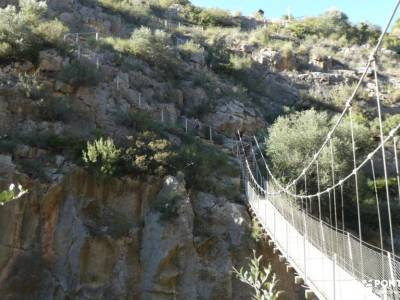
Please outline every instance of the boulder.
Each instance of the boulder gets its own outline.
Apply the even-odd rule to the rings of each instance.
[[[333,61],[331,56],[314,56],[316,57],[312,57],[312,59],[310,62],[310,64],[315,70],[322,71],[326,72],[332,69],[333,65]]]
[[[256,52],[253,52],[252,56],[253,60],[271,69],[276,71],[280,71],[291,70],[296,69],[296,58],[294,54],[290,51],[283,51],[285,52],[273,50],[269,48],[263,48]]]
[[[46,50],[40,51],[39,56],[39,67],[41,71],[53,72],[57,72],[62,70],[63,66],[63,59],[55,49],[48,49],[50,50]]]

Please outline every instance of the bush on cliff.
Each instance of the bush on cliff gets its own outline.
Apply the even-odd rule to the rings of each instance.
[[[19,0],[19,9],[11,5],[0,9],[0,60],[30,59],[33,60],[37,59],[38,53],[41,49],[50,46],[60,46],[61,35],[67,30],[63,24],[56,20],[47,21],[42,18],[47,9],[46,1],[26,0]]]

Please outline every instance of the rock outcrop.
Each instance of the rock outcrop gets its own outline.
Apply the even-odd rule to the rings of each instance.
[[[188,195],[182,177],[167,177],[164,181],[123,179],[96,180],[83,170],[76,169],[60,183],[52,185],[48,190],[34,182],[24,182],[31,192],[23,198],[9,203],[0,209],[0,297],[6,300],[123,299],[142,300],[163,299],[242,299],[246,289],[232,277],[231,269],[234,264],[244,264],[243,258],[249,254],[251,242],[247,237],[249,218],[244,207],[208,194]],[[9,158],[3,157],[1,162],[13,169]]]

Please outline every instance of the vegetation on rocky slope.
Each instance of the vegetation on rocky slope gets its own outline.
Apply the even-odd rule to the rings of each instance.
[[[192,295],[199,293],[205,299],[230,297],[225,286],[240,286],[231,282],[231,266],[238,262],[232,249],[243,249],[260,237],[259,227],[246,219],[242,199],[237,162],[230,156],[237,130],[249,135],[258,134],[267,140],[266,153],[283,183],[293,178],[312,157],[354,88],[360,71],[382,30],[368,23],[353,24],[342,11],[329,11],[315,18],[266,20],[260,10],[254,18],[217,9],[199,8],[184,0],[119,1],[103,0],[49,1],[19,0],[19,6],[0,8],[0,175],[4,171],[3,164],[45,189],[57,184],[47,197],[46,204],[55,209],[38,217],[37,224],[51,224],[36,231],[52,237],[53,213],[69,224],[58,230],[76,233],[67,246],[62,238],[58,240],[67,250],[87,239],[82,249],[83,271],[102,264],[90,261],[92,248],[115,258],[119,250],[137,254],[144,262],[143,273],[162,278],[163,293],[175,293],[175,288],[167,284],[178,282],[178,290]],[[400,80],[395,72],[400,59],[399,21],[385,40],[379,63],[383,106],[389,116],[384,121],[384,134],[399,121],[398,109]],[[376,116],[371,109],[374,104],[372,78],[368,77],[357,95],[354,107],[357,156],[360,160],[372,146],[371,137],[378,136]],[[346,119],[332,147],[338,158],[337,175],[351,172],[353,164],[350,153],[351,138],[345,128],[349,124]],[[213,289],[184,290],[178,270],[183,270],[189,262],[196,264],[200,283]],[[366,171],[360,180],[363,203],[362,212],[374,225],[372,183]],[[81,191],[71,191],[75,210],[70,210],[69,195],[59,195],[77,187],[62,183],[72,173],[86,184],[96,195],[81,196]],[[153,259],[138,253],[142,249],[154,249],[163,236],[170,236],[177,232],[176,242],[166,241]],[[113,272],[107,264],[103,272],[83,273],[89,290],[93,279]],[[156,184],[166,186],[154,199],[141,200]],[[321,170],[330,170],[329,152],[321,156]],[[209,269],[210,261],[223,265],[226,273]],[[192,136],[182,119],[191,121],[198,136]],[[314,170],[309,179],[309,190],[317,190]],[[328,171],[322,174],[322,185],[329,185],[330,175]],[[259,266],[260,281],[264,282],[268,272]],[[391,195],[395,196],[396,179],[390,178]],[[380,194],[384,192],[382,178],[377,179],[377,189]],[[160,276],[155,269],[163,270],[166,261],[172,266]],[[74,220],[80,219],[83,224],[70,222],[62,204]],[[10,192],[0,194],[0,202],[10,199]],[[89,171],[77,174],[72,172],[77,166]],[[41,249],[42,236],[31,249]],[[117,188],[126,184],[130,191],[115,191]],[[104,286],[114,286],[111,279],[104,279]],[[349,200],[347,209],[353,212],[354,202]],[[353,215],[349,214],[347,222],[351,227]],[[138,290],[138,280],[135,276],[134,292]],[[146,277],[143,290],[152,281]],[[242,229],[250,240],[242,240]],[[144,183],[157,182],[151,189]],[[108,198],[107,189],[117,196]],[[127,213],[135,210],[135,220]],[[137,214],[136,207],[146,207]],[[7,172],[7,185],[12,176]],[[131,282],[130,277],[116,267]],[[117,287],[122,293],[128,289]],[[132,263],[140,270],[140,264]]]

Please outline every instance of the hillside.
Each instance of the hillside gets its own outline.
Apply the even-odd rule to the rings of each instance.
[[[351,93],[380,34],[380,29],[370,24],[352,24],[342,12],[329,11],[320,16],[299,20],[288,18],[276,21],[265,20],[261,10],[252,18],[221,10],[199,8],[184,0],[129,0],[50,0],[46,3],[32,0],[0,1],[0,158],[0,191],[6,190],[11,183],[20,183],[29,193],[0,207],[0,299],[13,299],[247,299],[250,292],[232,273],[232,268],[246,265],[253,249],[263,249],[260,234],[246,210],[239,166],[234,155],[237,133],[266,137],[268,127],[281,117],[311,109],[326,114],[326,120],[341,111]],[[400,43],[397,24],[385,39],[379,62],[379,76],[383,83],[382,95],[383,109],[389,122],[397,122],[400,111],[400,74],[397,69],[400,61]],[[368,129],[373,130],[376,122],[374,79],[371,72],[363,84],[354,107],[357,114],[362,115]],[[281,289],[289,289],[285,279],[281,277]],[[286,290],[288,299],[294,295],[294,291]]]

